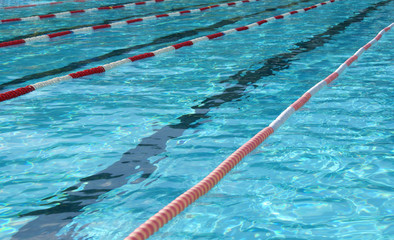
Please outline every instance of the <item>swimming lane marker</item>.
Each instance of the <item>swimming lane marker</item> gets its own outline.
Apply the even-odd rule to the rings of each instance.
[[[130,62],[134,62],[143,59],[152,57],[164,53],[176,50],[187,46],[191,46],[199,42],[210,40],[234,33],[247,30],[275,20],[282,19],[294,14],[299,13],[303,13],[321,6],[334,2],[339,0],[332,0],[324,2],[309,7],[293,11],[272,17],[247,25],[242,27],[236,28],[213,34],[197,38],[187,41],[163,48],[157,50],[152,52],[145,53],[127,58],[100,66],[70,74],[60,77],[53,78],[46,81],[40,82],[20,88],[6,92],[0,94],[0,102],[12,99],[17,97],[28,93],[38,89],[44,87],[60,82],[72,79],[90,75],[104,72]]]
[[[56,2],[42,3],[33,4],[25,5],[14,6],[2,7],[0,9],[6,9],[4,10],[11,9],[17,9],[22,8],[33,7],[45,5],[53,5],[65,3],[76,2],[86,2],[91,0],[71,0],[69,1],[60,1]]]
[[[87,34],[99,29],[111,28],[118,27],[122,27],[132,23],[142,22],[143,21],[159,19],[167,17],[172,17],[179,16],[190,13],[197,13],[202,12],[206,10],[215,8],[220,7],[225,7],[238,6],[244,3],[257,2],[261,0],[244,0],[240,1],[209,6],[196,9],[186,10],[165,14],[153,15],[145,17],[127,20],[122,21],[114,22],[110,24],[99,25],[88,27],[81,28],[65,31],[42,35],[37,36],[29,38],[21,39],[5,42],[0,42],[0,47],[4,47],[40,41],[50,41],[50,39],[70,34]]]
[[[50,18],[63,17],[69,17],[73,15],[73,14],[88,13],[101,10],[109,10],[125,8],[126,9],[134,7],[140,5],[147,5],[159,2],[170,1],[172,0],[152,0],[150,1],[146,1],[121,5],[111,6],[102,7],[86,9],[77,10],[61,12],[52,14],[40,15],[28,17],[7,19],[0,20],[0,23],[4,24],[7,23],[15,22],[32,21],[41,20]]]
[[[305,104],[315,94],[325,86],[330,83],[335,79],[349,66],[366,50],[368,49],[381,38],[383,34],[391,29],[394,25],[394,23],[385,28],[372,40],[357,51],[353,56],[348,59],[334,72],[314,86],[292,104],[284,111],[267,127],[263,129],[238,149],[226,159],[212,172],[200,182],[174,200],[136,229],[131,234],[124,239],[127,240],[144,240],[148,238],[161,228],[165,224],[181,212],[188,206],[199,198],[207,193],[211,189],[233,168],[248,154],[252,151],[282,125],[291,115]]]

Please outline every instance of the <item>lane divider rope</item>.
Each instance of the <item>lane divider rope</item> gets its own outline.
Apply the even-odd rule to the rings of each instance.
[[[132,7],[143,5],[147,5],[160,2],[169,1],[173,1],[171,0],[152,0],[150,1],[145,1],[120,5],[109,6],[101,7],[86,9],[77,10],[61,12],[52,14],[40,15],[33,16],[21,18],[17,18],[7,19],[0,20],[0,23],[4,24],[9,23],[15,22],[34,21],[46,19],[50,18],[69,17],[73,16],[74,14],[89,13],[101,10],[108,10],[125,9],[134,8]]]
[[[54,2],[44,3],[40,3],[24,5],[15,6],[1,7],[0,9],[6,9],[4,10],[11,9],[15,9],[22,8],[33,7],[45,5],[55,5],[64,3],[79,2],[83,2],[92,1],[90,0],[72,0],[68,1],[62,1]]]
[[[92,33],[96,30],[103,29],[126,26],[129,24],[145,21],[152,20],[160,19],[168,17],[174,17],[179,16],[190,13],[197,13],[202,12],[206,10],[221,7],[228,7],[239,6],[245,3],[257,2],[261,0],[244,0],[240,1],[208,6],[195,9],[172,12],[165,14],[153,15],[144,17],[114,22],[110,24],[99,25],[68,30],[69,31],[56,32],[54,33],[41,35],[23,39],[19,39],[11,41],[4,42],[0,42],[0,48],[5,47],[40,41],[41,42],[45,41],[49,41],[53,38],[67,35],[72,34],[85,34]]]
[[[258,133],[233,153],[226,159],[213,171],[201,181],[184,193],[178,197],[166,206],[127,236],[124,240],[144,240],[148,238],[181,212],[187,207],[210,190],[231,170],[248,154],[251,152],[280,127],[292,114],[303,106],[310,98],[324,87],[335,79],[349,66],[362,55],[362,53],[368,49],[381,38],[383,34],[391,29],[394,25],[393,23],[381,31],[380,31],[378,35],[368,43],[357,51],[354,55],[346,60],[338,69],[323,80],[316,84],[278,116],[269,126],[265,128]]]
[[[0,94],[0,102],[12,99],[44,87],[68,80],[76,78],[80,78],[86,76],[105,72],[122,65],[131,62],[133,62],[147,58],[153,57],[161,54],[169,52],[174,51],[183,47],[191,46],[197,43],[214,39],[227,35],[251,29],[252,28],[257,27],[263,24],[280,19],[283,19],[289,16],[299,13],[303,13],[316,8],[340,0],[330,0],[309,7],[300,9],[282,14],[259,21],[245,26],[227,30],[225,31],[200,37],[190,40],[169,46],[150,52],[137,55],[130,57],[114,62],[109,63],[104,65],[84,70],[66,75],[65,76],[57,77],[13,90],[8,91]]]

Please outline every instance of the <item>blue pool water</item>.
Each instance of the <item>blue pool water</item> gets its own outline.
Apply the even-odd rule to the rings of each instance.
[[[390,0],[348,0],[334,3],[250,30],[183,48],[175,52],[124,65],[103,74],[93,75],[50,86],[0,104],[0,239],[122,239],[156,212],[203,178],[236,149],[272,121],[286,108],[312,86],[332,72],[392,21],[394,2]],[[149,239],[390,239],[394,236],[393,157],[394,84],[393,47],[394,34],[391,30],[333,83],[316,95],[260,146],[249,155],[214,188],[166,225]],[[0,93],[9,90],[154,50],[177,43],[251,23],[276,15],[320,3],[314,0],[267,0],[238,7],[208,10],[203,13],[133,24],[126,27],[99,31],[86,35],[69,35],[49,41],[0,49]],[[0,42],[78,26],[102,24],[109,20],[125,19],[205,6],[225,1],[190,0],[159,3],[130,10],[103,11],[93,15],[85,14],[70,18],[0,25]],[[0,10],[1,19],[100,6],[127,2],[126,0],[75,3],[18,10]],[[22,5],[41,1],[20,1]]]

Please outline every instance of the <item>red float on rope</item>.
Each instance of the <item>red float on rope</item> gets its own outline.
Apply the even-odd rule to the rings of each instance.
[[[213,171],[201,181],[174,200],[136,229],[131,234],[124,239],[127,240],[143,240],[147,239],[192,203],[211,189],[233,168],[248,154],[252,151],[279,128],[291,115],[305,104],[316,93],[339,75],[343,70],[343,66],[348,66],[356,59],[372,44],[378,41],[384,33],[391,29],[394,25],[394,22],[390,26],[384,29],[368,44],[361,48],[332,74],[320,82],[310,89],[301,97],[292,104],[284,111],[267,127],[263,129],[238,149],[226,159]]]
[[[2,7],[0,9],[6,9],[4,10],[11,9],[17,9],[22,8],[33,7],[47,5],[53,5],[65,3],[78,2],[85,2],[90,0],[72,0],[70,1],[62,1],[46,3],[41,3],[25,5],[14,6]]]
[[[72,14],[79,13],[87,13],[95,11],[104,10],[109,10],[125,8],[129,8],[134,6],[139,5],[150,3],[156,3],[166,1],[172,1],[170,0],[149,0],[151,1],[147,1],[136,3],[132,3],[121,5],[109,6],[105,7],[101,7],[86,9],[77,10],[61,12],[52,14],[40,15],[21,18],[7,19],[0,20],[0,23],[4,23],[2,24],[13,22],[29,21],[33,21],[50,18],[63,17],[72,16]]]

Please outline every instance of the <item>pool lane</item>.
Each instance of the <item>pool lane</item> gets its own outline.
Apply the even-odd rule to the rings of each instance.
[[[153,46],[159,46],[163,44],[176,42],[183,39],[201,34],[208,32],[213,32],[225,26],[231,25],[236,23],[242,20],[250,17],[257,16],[261,14],[271,12],[281,9],[286,9],[291,7],[296,6],[301,3],[305,3],[313,0],[302,0],[300,1],[296,1],[289,4],[277,6],[278,7],[265,9],[256,13],[235,17],[228,19],[222,20],[216,23],[209,26],[196,28],[197,29],[183,31],[171,34],[161,37],[155,39],[149,43],[140,44],[130,47],[113,50],[111,52],[98,56],[84,60],[71,63],[66,66],[38,73],[31,74],[5,83],[0,84],[0,90],[2,90],[9,86],[11,86],[29,81],[43,78],[65,73],[82,68],[92,63],[98,62],[114,57],[120,56],[129,52],[142,49]]]
[[[294,44],[298,48],[293,48],[286,52],[278,54],[261,62],[262,67],[253,71],[241,71],[228,78],[227,82],[238,81],[220,93],[212,96],[203,100],[198,104],[192,107],[195,113],[183,115],[177,118],[181,123],[164,126],[152,135],[143,139],[136,147],[124,153],[120,160],[107,168],[91,176],[81,179],[79,184],[73,186],[62,192],[67,195],[63,201],[55,202],[57,205],[48,209],[30,212],[21,216],[38,216],[38,218],[28,223],[19,230],[12,238],[13,240],[26,239],[58,239],[56,235],[60,229],[72,221],[73,218],[81,214],[83,207],[99,202],[97,199],[103,194],[127,183],[129,177],[133,174],[142,174],[132,183],[138,183],[147,179],[156,169],[155,163],[151,163],[148,159],[166,151],[167,142],[171,139],[181,136],[185,130],[197,127],[203,123],[197,121],[209,118],[208,114],[211,109],[219,107],[223,104],[229,102],[239,99],[247,94],[246,89],[253,84],[265,77],[271,76],[275,73],[286,69],[296,60],[298,55],[312,51],[326,44],[335,36],[343,32],[352,24],[362,22],[366,16],[393,1],[387,0],[376,3],[354,15],[346,20],[330,27],[325,31],[316,35],[304,42],[304,41]],[[62,239],[68,239],[73,235],[71,231]],[[85,185],[83,190],[73,192],[73,190],[78,189],[81,185]]]

